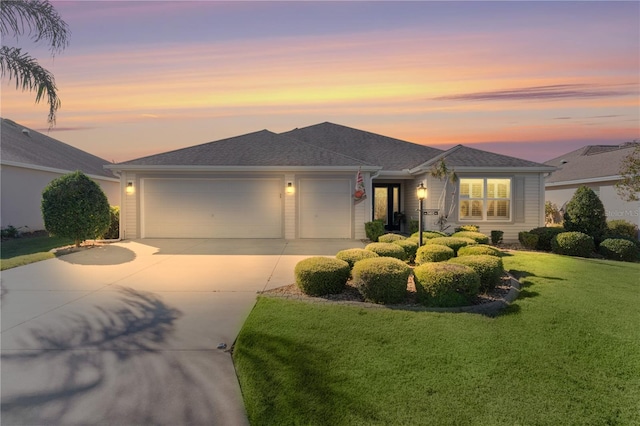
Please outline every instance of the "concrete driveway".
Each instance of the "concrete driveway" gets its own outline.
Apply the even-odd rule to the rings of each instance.
[[[345,248],[364,247],[360,241],[336,240],[287,241],[283,240],[171,240],[124,241],[1,272],[1,392],[3,425],[80,425],[103,424],[126,425],[241,425],[248,424],[230,353],[217,347],[222,343],[231,346],[256,300],[257,291],[294,283],[293,268],[299,260],[314,255],[332,255]]]

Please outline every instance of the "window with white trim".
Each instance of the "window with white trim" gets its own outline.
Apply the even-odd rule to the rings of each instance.
[[[511,221],[511,178],[460,178],[459,206],[459,220],[464,221]]]

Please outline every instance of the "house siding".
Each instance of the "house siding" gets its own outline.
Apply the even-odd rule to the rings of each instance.
[[[288,182],[292,182],[294,186],[294,193],[288,195],[285,190],[284,208],[284,239],[296,239],[296,228],[297,206],[297,194],[299,186],[299,183],[296,179],[296,174],[285,174],[284,178],[286,186]]]

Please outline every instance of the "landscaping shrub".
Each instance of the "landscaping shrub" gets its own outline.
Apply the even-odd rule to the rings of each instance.
[[[577,189],[572,198],[566,205],[564,216],[564,228],[570,232],[580,232],[592,237],[597,245],[603,240],[607,230],[606,213],[602,202],[592,189],[586,186],[582,186]]]
[[[487,245],[472,245],[468,246],[462,247],[458,250],[457,256],[482,255],[489,255],[498,257],[502,257],[504,253],[500,250],[494,247]]]
[[[429,262],[441,262],[446,261],[455,256],[455,251],[451,248],[443,245],[433,244],[424,245],[418,249],[416,254],[415,263],[419,265]]]
[[[460,231],[451,235],[451,237],[460,238],[469,238],[473,240],[479,244],[488,244],[490,238],[484,234],[478,232],[470,231]]]
[[[432,244],[443,245],[451,248],[454,250],[454,254],[457,254],[458,249],[465,246],[470,245],[476,244],[476,241],[472,239],[464,237],[439,237],[437,238],[432,238],[426,241],[426,244]]]
[[[379,237],[385,233],[384,224],[383,220],[376,220],[365,223],[365,232],[368,239],[373,242],[377,242]]]
[[[465,265],[471,268],[477,273],[480,278],[480,291],[487,292],[492,290],[501,283],[504,270],[502,259],[498,257],[490,255],[469,255],[460,257],[453,258],[448,261],[450,263],[460,264]]]
[[[99,238],[108,240],[111,239],[117,239],[120,237],[119,232],[119,220],[120,214],[119,206],[110,206],[110,222],[109,227],[104,235]]]
[[[387,233],[382,235],[378,237],[378,242],[391,243],[398,240],[403,240],[407,238],[403,235],[391,233]]]
[[[543,227],[535,228],[529,231],[530,233],[539,236],[534,248],[533,246],[528,248],[544,251],[551,251],[551,242],[554,237],[559,234],[566,231],[563,227],[552,226],[548,227]]]
[[[463,225],[455,228],[454,229],[454,233],[463,232],[479,232],[479,226],[473,225]]]
[[[353,248],[351,249],[347,249],[340,251],[336,254],[336,258],[345,261],[349,264],[351,269],[357,261],[365,259],[374,257],[378,257],[378,254],[370,250],[363,249],[359,248]]]
[[[340,293],[344,290],[346,283],[350,276],[351,269],[346,261],[334,258],[317,256],[305,259],[297,263],[294,269],[295,277],[297,286],[306,294],[312,296],[318,296],[328,294],[335,294]]]
[[[590,257],[595,250],[595,246],[594,239],[589,235],[579,232],[565,232],[556,235],[552,241],[552,251],[557,254],[582,257]]]
[[[423,241],[428,239],[440,237],[445,237],[448,235],[444,233],[437,231],[423,231]],[[419,238],[419,232],[414,232],[416,233],[411,234],[411,237]]]
[[[524,248],[528,249],[533,250],[537,249],[539,241],[539,235],[529,232],[525,231],[521,231],[518,235],[518,239]]]
[[[625,239],[606,239],[600,244],[599,253],[608,259],[623,261],[633,261],[638,260],[640,252],[634,243]]]
[[[405,299],[407,290],[408,279],[411,272],[411,268],[399,259],[380,257],[357,261],[352,272],[353,278],[353,282],[366,301],[383,304],[400,303]]]
[[[410,234],[417,233],[419,228],[419,221],[415,219],[410,219],[409,224],[409,232]]]
[[[405,260],[410,263],[415,261],[416,254],[418,247],[418,242],[412,240],[406,239],[397,240],[392,242],[392,243],[402,247],[405,252],[406,256]]]
[[[397,244],[391,243],[375,242],[377,243],[371,243],[366,246],[365,245],[365,249],[376,253],[380,256],[385,257],[391,257],[396,258],[403,261],[406,260],[406,254],[404,249]]]
[[[500,230],[492,230],[491,233],[491,244],[496,245],[500,245],[503,241],[503,236],[504,232]]]
[[[77,246],[86,239],[94,239],[100,237],[107,231],[110,221],[110,207],[106,196],[99,185],[79,171],[62,176],[50,182],[45,188],[42,194],[41,208],[43,215],[45,229],[51,234],[56,236],[72,238]]]
[[[469,267],[464,265],[448,263],[427,263],[417,266],[414,270],[414,280],[419,301],[423,304],[427,306],[447,307],[468,305],[479,292],[480,284],[480,279],[477,273]]]
[[[638,227],[637,225],[624,220],[618,219],[620,220],[612,220],[607,223],[607,238],[615,238],[624,237],[632,239],[637,241],[638,237]]]

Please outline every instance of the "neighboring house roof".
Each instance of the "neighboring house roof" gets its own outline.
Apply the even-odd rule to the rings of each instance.
[[[540,171],[552,171],[552,167],[537,163],[459,145],[447,151],[434,148],[331,123],[323,123],[278,134],[265,130],[137,159],[110,166],[111,169],[155,168],[257,167],[313,166],[318,167],[361,167],[370,171],[381,170],[389,175],[407,175],[424,172],[442,158],[453,168],[459,167],[469,169],[513,168]]]
[[[546,178],[546,184],[558,184],[578,181],[584,181],[597,180],[600,178],[615,179],[619,179],[622,159],[631,153],[638,143],[626,143],[619,145],[590,145],[568,153],[548,161],[545,164],[557,167],[556,171]]]
[[[0,119],[1,123],[0,136],[0,160],[2,164],[29,167],[37,169],[47,169],[64,172],[71,172],[79,170],[88,175],[115,179],[114,175],[103,167],[110,162],[71,146],[31,129],[25,127],[8,119]]]
[[[150,156],[121,163],[119,165],[161,166],[165,165],[178,166],[363,166],[370,165],[363,161],[292,139],[286,136],[274,133],[267,130],[252,133]]]

